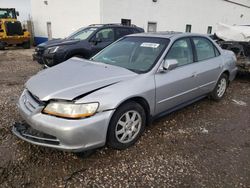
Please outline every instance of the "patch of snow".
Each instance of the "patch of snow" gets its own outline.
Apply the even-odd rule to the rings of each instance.
[[[233,102],[238,105],[243,106],[247,106],[247,103],[243,101],[232,99]]]

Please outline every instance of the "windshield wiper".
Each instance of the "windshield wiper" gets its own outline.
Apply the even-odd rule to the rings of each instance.
[[[144,73],[142,71],[131,69],[123,67],[124,68],[128,70],[136,73],[139,74]]]
[[[115,63],[117,62],[113,60],[105,57],[104,56],[103,60],[106,61],[113,63]]]

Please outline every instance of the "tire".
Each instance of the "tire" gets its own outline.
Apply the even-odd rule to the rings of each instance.
[[[5,46],[4,42],[0,42],[0,50],[5,50]]]
[[[110,122],[107,135],[107,145],[112,148],[120,150],[125,149],[135,144],[142,134],[144,132],[146,124],[146,114],[142,106],[135,102],[131,101],[124,104],[117,109],[113,115]]]
[[[92,149],[93,150],[88,150],[83,152],[79,152],[75,153],[76,156],[83,159],[87,158],[94,154],[96,150]]]
[[[40,65],[44,65],[44,62],[41,60],[36,60]]]
[[[220,77],[216,85],[216,86],[211,94],[211,98],[216,101],[220,101],[223,97],[226,92],[228,85],[229,81],[228,80],[228,75],[224,73],[220,76]]]
[[[25,41],[27,42],[23,42],[22,47],[25,49],[30,49],[31,46],[30,41]]]

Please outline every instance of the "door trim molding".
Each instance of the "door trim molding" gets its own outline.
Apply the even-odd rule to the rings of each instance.
[[[212,84],[216,82],[214,81],[212,81],[210,82],[200,86],[186,91],[173,96],[162,100],[156,103],[159,104],[175,98],[186,94],[188,93],[196,90],[207,86]]]

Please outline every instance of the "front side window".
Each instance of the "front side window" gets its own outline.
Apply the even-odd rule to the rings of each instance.
[[[212,58],[216,56],[214,46],[208,39],[199,37],[194,37],[196,38],[193,38],[194,43],[197,54],[197,60],[200,61]]]
[[[67,38],[73,40],[75,39],[78,40],[86,40],[91,34],[97,30],[97,28],[93,27],[89,28],[87,28],[81,29],[72,34]]]
[[[92,60],[100,62],[125,68],[138,73],[148,72],[155,64],[162,54],[169,42],[169,39],[158,38],[142,37],[127,37],[119,41],[106,48],[98,54],[92,58]]]
[[[105,28],[107,29],[103,29],[99,31],[98,31],[94,37],[94,40],[98,40],[102,42],[110,42],[114,41],[114,33],[113,29],[109,28]]]
[[[192,47],[191,44],[190,39],[186,38],[184,39],[180,39],[175,42],[172,46],[167,55],[166,59],[174,59],[178,61],[178,66],[180,66],[192,63],[194,62],[193,57]]]

